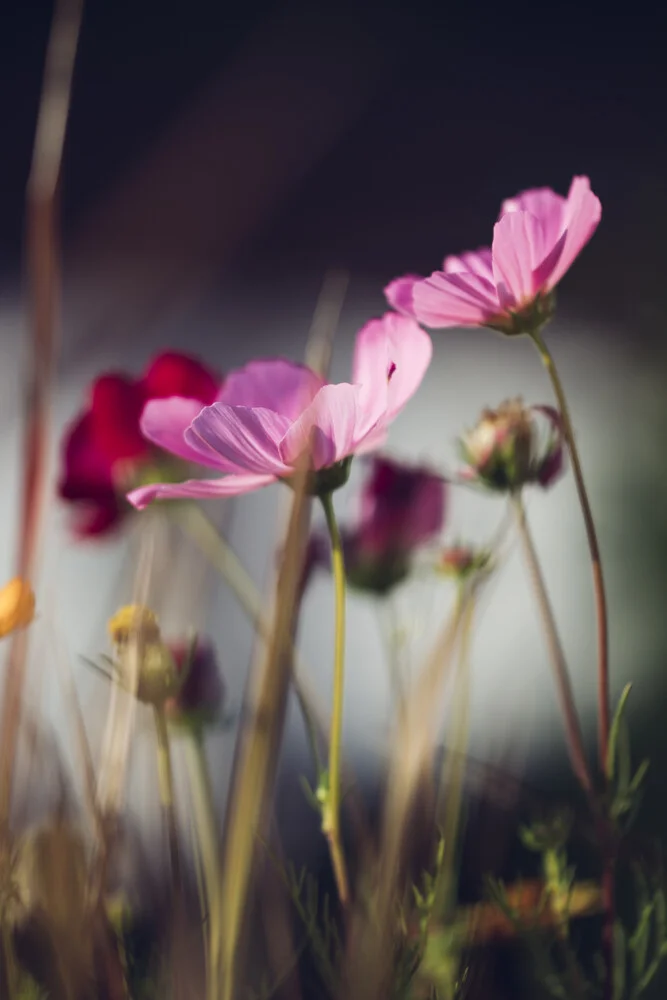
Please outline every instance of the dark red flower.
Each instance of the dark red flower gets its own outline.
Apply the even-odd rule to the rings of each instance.
[[[142,436],[139,424],[145,403],[152,399],[178,396],[199,400],[204,406],[214,402],[222,382],[214,373],[192,357],[176,352],[165,352],[154,359],[140,378],[136,379],[121,373],[107,373],[96,379],[91,386],[88,405],[67,430],[62,445],[61,473],[58,488],[58,495],[75,508],[74,531],[80,537],[103,535],[116,527],[131,508],[124,498],[127,472],[159,461],[160,451]]]
[[[188,672],[178,694],[167,701],[165,708],[171,721],[187,723],[194,725],[215,721],[219,716],[225,700],[225,687],[213,646],[210,642],[198,639],[193,650],[186,642],[170,642],[168,646],[179,670],[184,669],[187,661]]]

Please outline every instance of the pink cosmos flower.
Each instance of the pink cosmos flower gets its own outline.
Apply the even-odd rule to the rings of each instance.
[[[369,322],[356,336],[352,383],[329,384],[308,368],[282,359],[257,360],[228,375],[217,401],[203,408],[191,400],[177,398],[149,401],[143,412],[140,429],[148,440],[185,460],[215,469],[223,477],[168,484],[153,484],[132,491],[127,498],[140,510],[156,499],[211,498],[242,494],[293,476],[304,453],[309,450],[313,471],[329,469],[355,454],[372,450],[384,443],[388,426],[419,387],[431,358],[432,346],[429,336],[411,319],[390,313]]]
[[[601,218],[601,201],[592,193],[588,177],[574,177],[567,199],[546,188],[528,190],[503,203],[494,231],[492,247],[445,258],[442,269],[427,278],[409,275],[395,280],[384,291],[393,308],[431,328],[462,326],[489,326],[507,333],[527,332],[550,317],[552,306],[549,296],[594,233]]]

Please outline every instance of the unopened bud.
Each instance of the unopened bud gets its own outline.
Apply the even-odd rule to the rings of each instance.
[[[563,436],[560,415],[553,407],[541,406],[524,407],[520,398],[503,403],[497,410],[485,410],[476,426],[460,439],[460,449],[468,467],[463,474],[467,478],[498,492],[515,492],[528,484],[537,484],[545,488],[557,478],[563,468]]]

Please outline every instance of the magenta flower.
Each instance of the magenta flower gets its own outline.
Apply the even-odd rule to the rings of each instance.
[[[388,313],[380,319],[371,320],[357,335],[353,367],[353,383],[329,384],[305,366],[278,359],[255,361],[228,375],[217,402],[203,408],[183,399],[154,400],[145,405],[140,429],[149,441],[187,461],[204,465],[224,474],[221,478],[194,480],[171,484],[153,484],[132,491],[127,498],[140,509],[157,499],[210,498],[239,495],[293,476],[303,455],[309,450],[313,471],[328,470],[354,455],[382,445],[389,425],[419,387],[431,358],[432,346],[429,336],[412,319]]]
[[[214,650],[210,642],[197,639],[194,648],[184,641],[167,643],[179,673],[187,669],[186,675],[177,693],[166,701],[164,707],[170,722],[193,726],[198,726],[213,722],[219,719],[225,696],[225,687]]]
[[[503,203],[498,221],[495,226],[492,247],[445,258],[442,269],[425,278],[411,275],[396,279],[384,291],[393,308],[431,328],[462,326],[488,326],[508,334],[529,332],[550,317],[553,307],[550,294],[595,232],[601,216],[600,200],[591,191],[588,177],[574,177],[567,199],[546,188],[529,190]]]

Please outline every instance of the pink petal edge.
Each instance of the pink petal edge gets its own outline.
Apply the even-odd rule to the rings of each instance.
[[[198,499],[213,499],[239,495],[265,487],[276,481],[275,476],[246,474],[232,474],[215,480],[191,480],[174,484],[153,484],[138,488],[127,494],[128,501],[137,509],[143,510],[155,500]]]

